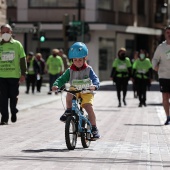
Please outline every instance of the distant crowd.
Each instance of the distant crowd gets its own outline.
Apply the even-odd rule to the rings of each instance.
[[[49,75],[49,90],[47,94],[52,94],[52,89],[51,89],[54,82],[70,65],[70,63],[68,59],[66,54],[64,53],[63,49],[53,49],[51,54],[52,55],[48,56],[47,61],[44,60],[41,53],[38,53],[34,54],[34,52],[30,51],[27,56],[26,59],[27,64],[26,81],[26,89],[25,93],[29,95],[30,89],[33,94],[34,94],[36,89],[36,92],[40,93],[44,75],[47,74]],[[56,94],[58,93],[56,92],[55,92]]]

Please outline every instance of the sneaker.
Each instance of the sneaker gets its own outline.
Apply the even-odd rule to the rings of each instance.
[[[92,133],[93,137],[91,138],[95,139],[99,139],[101,137],[97,128],[98,127],[92,127]]]
[[[169,125],[170,124],[170,120],[167,118],[166,123],[165,121],[164,125]]]
[[[123,99],[123,102],[125,106],[127,105],[125,99]]]
[[[69,114],[70,115],[71,114],[71,110],[66,110],[62,116],[60,117],[60,121],[65,122]]]
[[[11,122],[15,123],[17,121],[17,117],[16,114],[12,114],[11,118]]]
[[[0,125],[8,125],[8,123],[6,122],[1,122]]]
[[[119,102],[118,107],[121,107],[121,103],[120,104]]]
[[[139,103],[138,107],[142,107],[142,103]]]
[[[53,93],[50,91],[46,94],[51,95]]]

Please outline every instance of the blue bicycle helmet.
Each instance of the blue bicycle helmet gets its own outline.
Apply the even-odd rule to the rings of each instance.
[[[77,42],[75,43],[70,47],[68,55],[69,59],[78,58],[83,58],[87,56],[88,55],[88,51],[87,47],[84,43],[80,42]]]

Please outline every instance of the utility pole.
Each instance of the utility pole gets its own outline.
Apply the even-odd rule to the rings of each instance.
[[[68,37],[66,35],[66,26],[70,25],[69,24],[69,15],[68,14],[64,14],[63,19],[63,35],[64,45],[64,49],[65,53],[67,53],[68,47]]]
[[[82,22],[81,23],[81,30],[82,34],[81,37],[81,41],[84,42],[84,22],[81,21],[81,0],[78,0],[78,21]]]
[[[78,21],[81,21],[81,0],[78,0]]]
[[[37,46],[37,52],[40,52],[41,47],[41,43],[39,39],[40,37],[41,27],[41,23],[39,21],[37,24],[37,34],[38,40],[37,38],[38,43],[37,41],[38,45]]]

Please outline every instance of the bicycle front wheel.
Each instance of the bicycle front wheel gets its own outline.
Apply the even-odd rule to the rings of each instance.
[[[86,123],[88,122],[83,121],[82,124],[83,129],[84,127],[85,132],[83,133],[81,133],[81,141],[82,145],[84,148],[88,148],[90,145],[91,141],[90,140],[91,136],[89,132],[86,131],[90,131],[90,126]]]
[[[69,150],[74,150],[76,146],[77,140],[77,134],[76,123],[74,117],[70,116],[68,116],[65,124],[65,137],[66,145]]]

